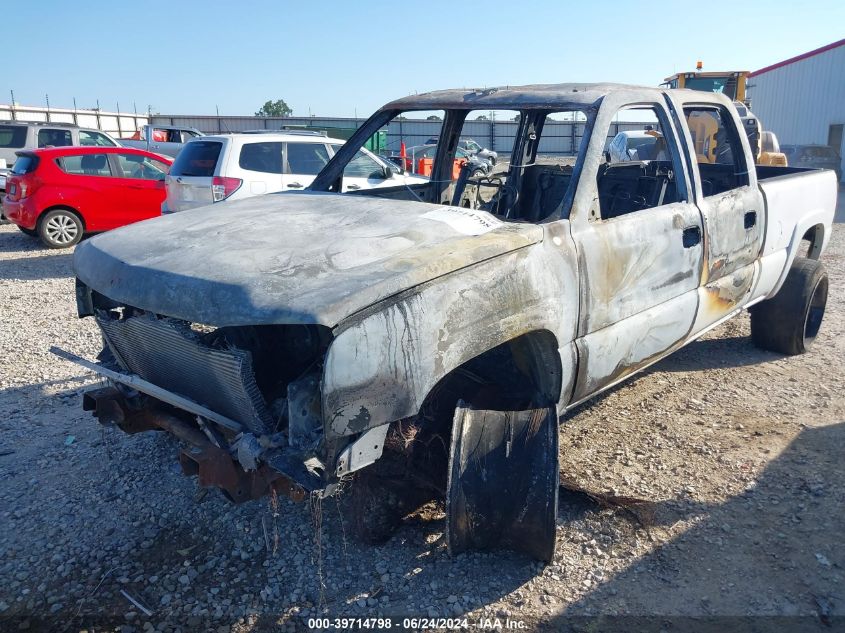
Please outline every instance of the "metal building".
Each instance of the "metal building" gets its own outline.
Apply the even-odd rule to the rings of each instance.
[[[845,135],[842,130],[845,125],[845,39],[749,73],[748,88],[752,110],[760,119],[764,128],[773,131],[781,144],[814,144],[829,145],[837,149],[841,157],[845,157]]]

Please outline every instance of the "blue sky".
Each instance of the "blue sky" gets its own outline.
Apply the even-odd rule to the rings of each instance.
[[[0,103],[8,103],[12,89],[19,104],[44,105],[46,93],[54,107],[90,107],[99,99],[102,109],[146,109],[147,104],[160,113],[189,114],[252,114],[268,99],[284,98],[296,115],[365,116],[391,98],[439,88],[578,81],[611,81],[655,85],[672,72],[693,69],[698,58],[710,70],[754,70],[845,37],[845,1],[751,1],[661,2],[463,1],[388,2],[360,0],[356,2],[180,1],[109,2],[49,0],[10,3],[3,11],[3,62],[0,77]]]

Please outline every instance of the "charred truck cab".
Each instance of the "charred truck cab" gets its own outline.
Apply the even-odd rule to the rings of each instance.
[[[393,101],[373,115],[334,155],[308,190],[226,202],[125,227],[82,243],[75,253],[79,315],[96,320],[106,345],[97,363],[55,350],[101,374],[108,383],[85,394],[84,408],[129,433],[157,429],[173,434],[186,445],[180,455],[183,471],[240,503],[276,491],[294,499],[334,493],[345,479],[352,479],[350,512],[360,535],[374,542],[386,538],[405,515],[429,499],[445,500],[450,551],[510,547],[547,561],[554,555],[558,481],[558,420],[567,410],[686,344],[751,305],[754,342],[770,350],[803,353],[818,333],[827,294],[827,277],[819,260],[828,240],[837,190],[833,175],[822,171],[756,167],[731,101],[717,94],[602,84],[565,84],[430,93]],[[369,171],[358,150],[380,128],[433,110],[443,125],[427,180]],[[481,178],[454,157],[475,111],[516,111],[517,129],[509,159]],[[649,141],[614,163],[605,149],[622,121],[648,115]],[[561,156],[555,135],[543,131],[563,121],[578,129],[570,156]],[[393,186],[358,190],[349,183],[361,177],[394,179]],[[700,147],[698,128],[710,130],[718,147]],[[799,257],[802,237],[811,241],[808,257]]]

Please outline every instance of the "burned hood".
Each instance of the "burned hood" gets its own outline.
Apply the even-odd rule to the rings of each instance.
[[[387,297],[475,263],[541,241],[542,229],[535,225],[506,223],[485,212],[421,203],[336,194],[303,192],[268,195],[191,210],[131,225],[87,240],[78,246],[74,258],[75,273],[82,282],[110,299],[160,314],[215,326],[256,324],[315,323],[332,327],[347,317]]]

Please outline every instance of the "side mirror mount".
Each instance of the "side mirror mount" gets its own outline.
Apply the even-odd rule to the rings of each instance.
[[[394,174],[394,172],[392,168],[388,165],[384,165],[383,170],[383,175],[384,179],[389,179],[393,178]]]

